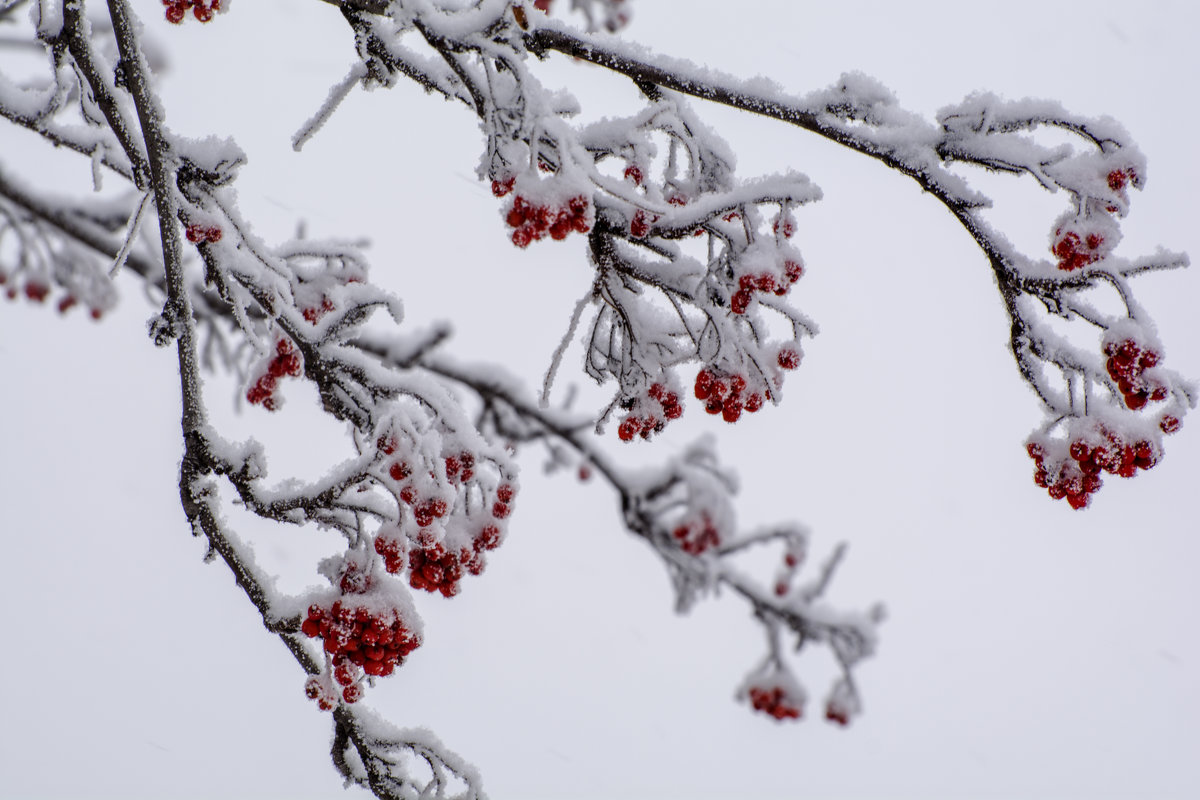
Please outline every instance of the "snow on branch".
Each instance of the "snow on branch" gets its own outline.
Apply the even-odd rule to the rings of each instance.
[[[1046,423],[1028,440],[1037,485],[1076,508],[1086,507],[1107,473],[1128,477],[1156,464],[1163,454],[1163,436],[1174,432],[1196,401],[1195,385],[1161,365],[1163,351],[1150,320],[1135,300],[1129,279],[1144,272],[1187,265],[1187,256],[1166,251],[1133,260],[1117,254],[1121,221],[1130,211],[1129,190],[1144,186],[1146,162],[1118,122],[1073,115],[1057,102],[1003,99],[981,92],[941,111],[935,124],[902,109],[894,95],[874,79],[850,72],[828,89],[795,96],[767,79],[742,80],[619,41],[582,33],[521,3],[481,2],[467,12],[430,3],[396,1],[380,12],[389,22],[356,23],[396,53],[402,40],[422,41],[446,63],[463,100],[481,118],[487,142],[479,171],[500,198],[510,197],[505,217],[517,247],[584,232],[596,275],[591,301],[596,310],[585,335],[585,372],[598,382],[616,384],[613,398],[597,427],[620,409],[619,438],[650,437],[681,412],[679,366],[700,361],[694,392],[710,412],[732,422],[782,397],[783,372],[800,364],[802,338],[815,334],[817,326],[790,304],[789,291],[805,268],[792,239],[794,209],[821,196],[803,174],[746,180],[735,177],[729,148],[684,103],[687,95],[789,123],[877,160],[910,177],[943,204],[981,248],[991,268],[1009,321],[1009,344],[1020,374],[1045,407]],[[1050,225],[1049,258],[1020,252],[985,216],[992,202],[963,176],[963,166],[1032,178],[1043,190],[1065,192],[1069,207]],[[643,92],[647,108],[632,117],[572,127],[576,99],[540,87],[527,56],[559,52],[628,77]],[[1082,323],[1082,330],[1064,337],[1049,318]],[[1104,294],[1115,295],[1123,312],[1096,312]],[[1046,142],[1036,134],[1054,128],[1075,142]]]

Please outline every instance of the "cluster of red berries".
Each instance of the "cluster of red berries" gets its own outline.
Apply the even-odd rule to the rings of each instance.
[[[439,592],[446,598],[455,596],[459,591],[458,583],[465,571],[476,576],[482,573],[486,565],[484,552],[492,550],[499,546],[501,539],[501,529],[492,523],[482,527],[474,538],[470,547],[460,548],[457,552],[448,550],[440,543],[427,545],[412,551],[410,555],[410,584],[413,588],[433,592]],[[376,550],[380,548],[379,539],[376,539]]]
[[[379,607],[365,598],[360,604],[355,602],[352,595],[345,595],[328,607],[316,603],[310,606],[300,630],[307,636],[322,639],[325,651],[334,657],[336,670],[338,656],[372,676],[388,676],[403,662],[404,658],[421,644],[421,637],[407,628],[401,615],[396,609]]]
[[[247,392],[246,397],[251,404],[260,404],[269,411],[275,411],[280,404],[276,392],[278,381],[285,376],[299,376],[303,370],[299,354],[290,340],[281,337],[276,346],[276,353],[269,364],[266,372],[260,376]]]
[[[784,264],[784,276],[782,281],[768,271],[755,275],[747,273],[740,276],[738,280],[739,287],[731,299],[731,310],[736,314],[745,314],[755,292],[772,293],[777,296],[785,296],[792,286],[803,275],[803,266],[796,260],[787,260]]]
[[[518,194],[506,216],[506,223],[513,228],[512,241],[517,246],[523,248],[549,234],[555,241],[564,239],[573,231],[585,234],[592,229],[588,215],[590,204],[586,196],[580,195],[570,198],[565,205],[557,208],[546,205],[533,204]],[[495,182],[492,187],[495,193],[497,186]]]
[[[35,278],[27,280],[20,290],[14,285],[10,285],[5,291],[5,296],[10,300],[16,300],[21,293],[31,302],[44,303],[51,293],[51,287],[40,280]],[[60,314],[64,314],[79,303],[78,299],[73,294],[66,294],[58,302],[57,309]],[[93,306],[89,312],[91,317],[95,320],[100,320],[103,315],[103,310]],[[8,275],[0,271],[0,286],[8,282]]]
[[[1055,230],[1051,252],[1058,260],[1057,269],[1070,272],[1101,260],[1115,244],[1119,234],[1110,218],[1106,217],[1098,209],[1093,213],[1089,212],[1083,219],[1077,218],[1070,223],[1061,225]],[[1111,170],[1106,177],[1108,188],[1123,195],[1126,184],[1138,181],[1135,171],[1131,168]],[[1103,207],[1106,212],[1115,213],[1119,210],[1117,205],[1110,204]]]
[[[1060,452],[1054,458],[1047,451],[1049,446],[1036,441],[1028,444],[1027,451],[1036,464],[1034,480],[1037,485],[1046,489],[1053,499],[1066,499],[1071,507],[1078,510],[1087,506],[1091,497],[1102,485],[1101,473],[1105,472],[1127,478],[1135,476],[1138,471],[1152,468],[1158,462],[1159,454],[1151,441],[1142,439],[1130,442],[1115,432],[1099,427],[1097,432],[1102,439],[1098,444],[1093,436],[1075,437],[1067,447],[1067,459]]]
[[[413,517],[419,528],[427,528],[437,519],[443,518],[449,511],[449,507],[445,500],[439,497],[420,499],[417,489],[412,483],[406,483],[399,488],[398,495],[401,500],[412,508]],[[390,465],[388,472],[389,476],[396,482],[406,481],[413,473],[407,463],[397,460]]]
[[[1162,383],[1145,376],[1146,370],[1152,369],[1159,363],[1160,355],[1153,349],[1143,349],[1132,337],[1120,342],[1110,341],[1104,344],[1104,353],[1108,356],[1106,367],[1111,378],[1117,383],[1125,404],[1130,410],[1140,410],[1150,401],[1160,402],[1168,398],[1168,387]]]
[[[642,416],[630,414],[624,418],[618,428],[618,437],[623,441],[631,441],[639,435],[644,439],[650,439],[651,435],[662,432],[667,421],[679,418],[684,413],[677,393],[669,390],[661,383],[653,383],[648,390],[648,399],[640,404],[643,410],[647,404],[653,408]],[[633,408],[635,401],[629,400],[629,408]]]
[[[763,394],[754,392],[744,395],[747,384],[744,376],[726,374],[713,367],[708,367],[700,370],[697,375],[694,390],[696,398],[705,402],[705,411],[710,414],[721,414],[725,422],[734,423],[739,419],[743,410],[752,413],[757,412],[763,405],[765,400],[772,399],[769,389]]]
[[[196,19],[203,23],[210,21],[214,13],[221,10],[221,0],[163,0],[163,4],[166,8],[166,18],[170,23],[181,24],[187,12],[191,8]]]
[[[1055,231],[1055,242],[1050,251],[1058,258],[1057,268],[1064,271],[1071,271],[1082,268],[1099,260],[1102,254],[1099,249],[1104,244],[1104,237],[1100,234],[1095,232],[1089,233],[1082,237],[1075,231],[1061,227]]]
[[[753,709],[773,717],[777,720],[792,719],[800,719],[802,712],[801,703],[793,703],[783,688],[778,686],[770,687],[762,687],[756,686],[749,689],[748,694]]]
[[[681,523],[672,531],[672,535],[678,542],[681,548],[690,555],[699,555],[709,549],[720,545],[721,540],[720,533],[707,512],[702,512],[699,519]]]
[[[221,240],[222,236],[222,232],[221,228],[214,226],[207,227],[195,224],[187,225],[185,235],[188,241],[194,244],[198,244],[207,242],[211,243],[215,243]]]
[[[305,320],[314,325],[329,312],[335,309],[333,302],[326,296],[322,295],[320,305],[318,306],[306,307],[302,309],[302,315]]]
[[[826,705],[825,712],[825,719],[829,721],[844,727],[848,726],[850,721],[850,710],[834,700],[830,700]]]

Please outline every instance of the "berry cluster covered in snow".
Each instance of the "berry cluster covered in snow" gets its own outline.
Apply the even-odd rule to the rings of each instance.
[[[788,670],[778,665],[774,665],[758,674],[751,675],[741,689],[741,694],[750,704],[753,710],[780,721],[801,719],[807,696],[805,690]]]
[[[1141,470],[1148,470],[1157,464],[1162,454],[1161,443],[1156,430],[1150,429],[1139,435],[1086,419],[1080,419],[1071,423],[1066,438],[1038,437],[1028,443],[1027,450],[1036,465],[1034,482],[1055,499],[1066,499],[1073,509],[1086,508],[1091,498],[1102,486],[1101,474],[1105,472],[1127,478],[1133,477]]]
[[[505,213],[505,223],[514,230],[511,235],[512,243],[522,248],[547,236],[557,241],[563,240],[573,232],[588,233],[594,224],[594,211],[586,194],[576,192],[577,187],[566,181],[557,180],[553,177],[542,179],[532,174],[492,181],[492,192],[498,197],[504,197],[515,190],[515,194]]]
[[[709,366],[699,371],[695,379],[694,392],[696,398],[704,402],[706,412],[712,415],[720,414],[726,422],[733,423],[739,420],[743,411],[754,413],[761,409],[764,403],[773,399],[773,392],[762,377],[753,377],[728,373],[714,366]],[[775,358],[780,369],[795,370],[800,364],[800,352],[795,346],[785,346],[778,351]],[[782,382],[782,375],[774,371],[772,381],[777,390]]]
[[[190,9],[196,19],[203,23],[209,22],[215,13],[223,11],[222,0],[161,0],[166,8],[165,16],[168,21],[174,24],[182,23]],[[225,5],[229,5],[226,0]]]
[[[357,702],[362,696],[364,678],[389,676],[422,641],[417,620],[409,599],[402,588],[391,585],[392,578],[373,570],[360,559],[335,559],[334,569],[340,568],[334,590],[309,606],[300,630],[306,636],[320,639],[327,658],[326,671],[320,675],[309,677],[305,692],[325,710],[331,710],[339,700],[349,703]]]
[[[1116,384],[1126,407],[1135,411],[1143,409],[1149,402],[1161,402],[1168,399],[1170,387],[1165,373],[1157,368],[1162,357],[1159,350],[1139,342],[1137,338],[1111,336],[1104,342],[1103,351],[1107,357],[1106,368],[1109,375]]]
[[[692,555],[699,555],[712,548],[718,547],[721,543],[721,533],[708,510],[701,510],[693,516],[680,522],[672,531],[672,535],[683,551]]]
[[[282,404],[282,398],[277,391],[279,381],[285,377],[297,377],[302,374],[303,362],[293,343],[284,336],[277,340],[274,354],[261,365],[256,378],[246,393],[246,400],[253,405],[261,405],[269,411],[278,410]]]
[[[486,553],[500,546],[516,495],[516,487],[505,466],[490,457],[486,459],[469,450],[454,448],[434,456],[419,447],[405,448],[405,443],[413,441],[412,432],[393,425],[377,437],[376,452],[385,476],[381,482],[396,500],[400,514],[398,524],[383,527],[374,538],[374,550],[383,560],[386,571],[397,575],[407,569],[411,587],[452,597],[459,592],[459,582],[464,574],[480,575],[486,566]]]
[[[639,436],[644,439],[650,439],[652,435],[662,432],[668,422],[682,416],[683,410],[678,393],[668,388],[662,383],[652,383],[644,396],[627,398],[620,404],[628,413],[622,420],[617,429],[618,438],[627,442]]]
[[[788,259],[784,261],[782,277],[778,277],[770,272],[762,272],[758,274],[743,273],[738,279],[738,289],[731,299],[730,308],[736,314],[744,314],[749,307],[755,293],[773,294],[778,297],[783,297],[788,293],[791,287],[803,274],[802,264],[797,260]]]
[[[215,243],[220,241],[223,235],[220,227],[214,226],[204,226],[197,224],[191,224],[186,227],[185,234],[187,240],[193,244],[210,243]]]

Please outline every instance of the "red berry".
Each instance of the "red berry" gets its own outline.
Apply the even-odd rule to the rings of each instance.
[[[729,423],[735,423],[740,417],[743,405],[740,399],[735,396],[728,397],[722,406],[722,415],[724,420]]]
[[[630,235],[635,238],[643,238],[650,232],[650,222],[646,212],[641,209],[637,209],[630,223]]]
[[[508,503],[512,501],[514,494],[513,487],[509,484],[505,483],[500,485],[497,489],[496,493],[497,497],[501,502]]]
[[[800,355],[798,351],[791,347],[784,347],[778,352],[777,361],[780,367],[786,370],[794,370],[800,365]]]

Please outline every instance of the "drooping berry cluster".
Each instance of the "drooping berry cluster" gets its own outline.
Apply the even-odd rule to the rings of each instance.
[[[749,699],[754,710],[769,715],[777,720],[792,719],[799,719],[802,714],[802,708],[800,704],[793,705],[782,687],[775,686],[770,688],[758,687],[751,687],[748,692]]]
[[[302,316],[305,320],[314,325],[329,312],[334,310],[335,306],[331,300],[326,296],[322,295],[319,305],[308,306],[301,309]]]
[[[1034,440],[1027,445],[1027,452],[1036,464],[1034,483],[1046,489],[1053,499],[1066,499],[1073,509],[1081,509],[1088,505],[1091,497],[1102,485],[1101,473],[1105,472],[1127,478],[1135,476],[1139,470],[1146,470],[1154,467],[1161,457],[1160,445],[1150,439],[1126,437],[1102,425],[1096,424],[1089,427],[1080,427],[1066,440]]]
[[[376,443],[387,477],[387,487],[410,513],[399,525],[383,529],[375,536],[374,549],[383,559],[388,573],[397,574],[408,568],[410,586],[450,597],[458,593],[458,583],[464,573],[479,575],[487,564],[484,553],[497,547],[503,538],[504,521],[510,516],[516,491],[512,483],[503,479],[492,489],[478,476],[479,460],[473,452],[455,449],[439,458],[440,463],[417,468],[409,464],[416,459],[397,457],[400,439],[391,432],[380,435]]]
[[[351,665],[361,668],[368,676],[389,676],[421,642],[420,635],[409,629],[402,615],[397,609],[380,606],[370,595],[345,595],[327,607],[319,604],[312,604],[300,629],[307,636],[321,639],[325,651],[334,657],[334,669],[339,669],[339,655],[343,674],[352,678]]]
[[[548,235],[555,240],[563,240],[572,232],[586,233],[591,230],[592,223],[589,215],[590,203],[586,196],[578,195],[570,198],[563,204],[555,206],[531,202],[521,195],[517,195],[505,217],[507,224],[514,229],[511,237],[514,244],[522,248]],[[493,192],[498,188],[494,183]]]
[[[52,289],[49,283],[38,277],[28,277],[22,287],[18,288],[14,281],[5,291],[5,295],[8,300],[15,300],[22,295],[31,302],[40,304],[45,302],[51,293]],[[63,295],[59,300],[56,307],[60,314],[65,314],[79,303],[79,299],[68,289],[68,293]],[[103,317],[104,309],[94,306],[89,309],[90,318],[98,321]],[[0,270],[0,286],[8,283],[10,279],[6,273]]]
[[[187,12],[190,8],[195,18],[200,22],[205,23],[211,20],[214,13],[221,10],[221,0],[163,0],[163,4],[166,8],[166,19],[173,24],[181,24]]]
[[[710,514],[706,511],[702,511],[697,518],[684,521],[677,525],[672,531],[672,535],[684,552],[694,555],[699,555],[711,548],[718,547],[721,543],[721,535]]]
[[[1141,410],[1151,401],[1159,402],[1167,399],[1169,392],[1168,386],[1153,372],[1161,357],[1160,353],[1148,347],[1144,348],[1133,338],[1127,338],[1122,341],[1110,340],[1104,343],[1104,353],[1108,358],[1106,364],[1107,371],[1121,393],[1126,407],[1132,410]]]
[[[1102,199],[1090,198],[1083,205],[1080,212],[1069,212],[1058,219],[1052,238],[1051,252],[1057,259],[1057,269],[1067,272],[1078,270],[1103,259],[1113,250],[1121,237],[1119,227],[1112,215],[1123,213],[1122,206],[1128,202],[1124,187],[1130,184],[1138,185],[1138,175],[1132,167],[1109,170],[1104,178],[1107,188],[1116,194],[1117,198]]]
[[[439,592],[446,598],[452,597],[459,592],[458,583],[465,572],[479,576],[486,566],[485,551],[493,550],[500,545],[501,533],[499,526],[489,524],[480,529],[469,547],[463,547],[456,551],[449,551],[440,543],[435,543],[413,550],[410,554],[410,585],[414,588],[432,592]],[[379,549],[379,538],[375,545]]]
[[[276,352],[264,371],[246,393],[246,399],[252,404],[261,405],[270,412],[279,408],[281,400],[276,391],[279,380],[286,376],[298,377],[302,371],[302,363],[299,354],[290,340],[281,337],[276,344]]]
[[[678,419],[683,412],[678,393],[669,389],[663,383],[652,383],[645,397],[627,398],[621,406],[632,412],[623,419],[618,428],[618,437],[623,441],[631,441],[638,436],[647,440],[654,434],[661,433],[668,421]]]
[[[844,727],[849,725],[851,715],[849,709],[833,699],[826,703],[825,712],[825,719],[828,721]]]
[[[713,366],[699,370],[695,381],[694,392],[697,399],[704,401],[706,412],[713,415],[720,414],[726,422],[733,423],[739,419],[743,410],[753,413],[761,409],[765,401],[772,398],[770,389],[746,392],[747,384],[746,378],[740,375],[726,373]]]
[[[738,277],[738,289],[731,298],[730,308],[733,313],[741,315],[746,312],[755,292],[772,294],[782,297],[788,293],[791,287],[803,274],[803,266],[797,259],[787,259],[784,263],[782,276],[777,276],[767,271],[755,274],[745,273]]]
[[[1060,227],[1056,231],[1052,252],[1058,259],[1057,268],[1064,271],[1071,271],[1082,268],[1099,260],[1102,256],[1101,247],[1104,243],[1104,237],[1098,233],[1087,233],[1082,236],[1077,231]]]
[[[188,241],[194,244],[209,243],[215,243],[220,241],[222,237],[222,231],[220,227],[212,226],[203,226],[196,224],[187,225],[185,235]]]
[[[824,717],[828,721],[843,727],[848,726],[853,716],[861,712],[861,704],[857,693],[850,682],[844,677],[835,682],[826,700]]]

